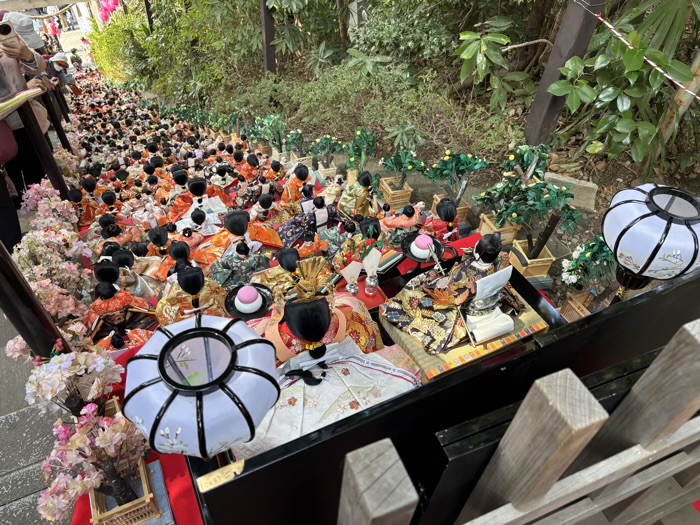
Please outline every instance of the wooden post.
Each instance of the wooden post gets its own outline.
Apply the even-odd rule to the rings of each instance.
[[[560,68],[573,56],[583,56],[586,50],[599,21],[574,0],[569,0],[565,14],[539,86],[535,100],[530,110],[525,126],[526,142],[531,145],[538,145],[546,142],[554,129],[561,111],[565,103],[565,97],[555,96],[547,92],[548,87],[561,78]],[[597,2],[591,2],[590,10],[596,13],[604,12],[605,0],[601,0]]]
[[[653,448],[654,443],[672,434],[693,416],[700,408],[700,358],[700,319],[683,325],[613,413],[608,421],[573,465],[572,470],[579,470],[611,456],[637,443],[646,448]]]
[[[43,104],[46,107],[49,118],[60,141],[63,148],[69,152],[73,153],[70,143],[62,126],[61,120],[54,105],[54,101],[48,93],[43,93],[41,96]]]
[[[510,502],[516,508],[543,497],[551,488],[608,418],[606,411],[571,370],[566,369],[536,381],[530,389],[489,463],[471,494],[457,521],[461,524]]]
[[[27,132],[31,139],[36,152],[45,171],[54,188],[58,190],[62,199],[68,199],[68,189],[43,133],[28,102],[19,107],[17,111]]]
[[[153,31],[153,17],[152,13],[150,0],[144,0],[146,14],[148,23],[149,29],[152,34]]]
[[[59,86],[55,90],[56,99],[58,103],[66,123],[70,123],[70,116],[69,118],[70,111],[69,107],[62,90],[63,83],[61,82]]]
[[[409,525],[418,503],[418,495],[398,454],[391,440],[387,438],[347,454],[345,459],[337,525]]]
[[[271,12],[267,5],[266,0],[260,0],[263,38],[264,62],[265,72],[276,73],[276,59],[274,46],[271,44],[275,37],[275,33],[274,20]]]
[[[56,341],[62,337],[50,316],[46,311],[15,264],[5,246],[0,242],[0,308],[35,354],[44,357],[48,357]],[[66,343],[65,349],[70,348]]]

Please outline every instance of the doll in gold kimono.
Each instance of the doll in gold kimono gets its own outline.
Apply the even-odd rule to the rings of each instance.
[[[298,276],[294,298],[285,305],[277,303],[272,313],[260,319],[249,321],[249,325],[259,334],[275,344],[278,362],[284,362],[305,350],[319,350],[322,356],[322,345],[341,341],[350,336],[365,354],[383,348],[378,326],[372,319],[364,303],[348,293],[339,293],[326,298],[319,294],[328,281],[324,275],[328,263],[322,258],[317,257],[298,261]]]
[[[501,252],[501,244],[500,233],[482,237],[472,253],[465,254],[462,260],[446,276],[434,269],[415,277],[408,282],[402,291],[382,306],[380,313],[382,318],[418,340],[429,354],[446,353],[467,336],[463,310],[476,295],[476,282],[510,265],[507,254]]]
[[[338,209],[348,217],[352,217],[358,214],[366,217],[370,214],[374,207],[372,203],[371,192],[372,178],[370,173],[365,171],[359,175],[356,183],[348,187],[346,187],[341,196],[338,205]]]
[[[228,315],[225,309],[225,301],[227,293],[220,285],[211,279],[205,277],[201,267],[183,266],[171,277],[177,280],[163,295],[156,309],[156,316],[161,326],[166,326],[192,316],[199,310],[205,315],[211,315],[221,317],[227,317]]]
[[[90,307],[85,323],[91,333],[93,340],[98,341],[107,336],[110,332],[115,331],[121,335],[126,335],[132,330],[144,330],[153,326],[153,312],[150,305],[145,299],[135,296],[127,290],[119,290],[114,286],[120,277],[120,271],[117,265],[113,262],[104,261],[95,265],[94,274],[98,283],[95,289],[96,299]]]
[[[342,177],[338,177],[335,181],[331,183],[321,192],[320,196],[324,197],[325,201],[328,205],[335,205],[336,201],[340,198],[344,190],[345,186],[345,182]]]
[[[338,251],[333,259],[333,266],[336,271],[339,271],[353,261],[362,261],[367,254],[374,248],[379,249],[383,254],[391,249],[390,245],[387,241],[386,237],[381,231],[381,227],[379,221],[375,218],[370,217],[359,221],[360,233],[346,240],[342,248]]]
[[[152,277],[140,275],[132,269],[135,262],[135,256],[129,249],[117,249],[111,255],[111,260],[119,267],[120,275],[118,284],[121,289],[131,292],[134,296],[146,299],[157,297],[162,287],[162,283]]]

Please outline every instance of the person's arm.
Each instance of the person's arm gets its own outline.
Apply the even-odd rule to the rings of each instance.
[[[41,55],[30,49],[22,39],[14,41],[8,41],[0,43],[0,52],[8,57],[18,59],[22,65],[25,72],[30,76],[35,76],[45,71],[47,64],[46,60]]]

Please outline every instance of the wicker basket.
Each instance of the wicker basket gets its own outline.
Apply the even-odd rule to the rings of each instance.
[[[591,292],[578,292],[573,294],[569,293],[564,303],[558,311],[567,322],[572,323],[591,314],[587,307],[593,299]]]
[[[501,240],[503,245],[508,245],[512,244],[521,229],[521,225],[515,225],[508,222],[501,228],[497,228],[494,213],[488,214],[481,214],[478,232],[482,236],[499,232],[501,235]]]
[[[466,200],[463,197],[460,204],[457,208],[457,217],[460,223],[460,224],[464,224],[467,220],[470,211],[470,207]],[[437,205],[442,199],[448,196],[445,194],[438,195],[433,195],[433,202],[431,212],[434,216],[437,216]]]
[[[535,278],[546,277],[555,260],[548,248],[545,246],[540,255],[537,259],[528,259],[529,264],[526,268],[522,266],[518,257],[511,253],[510,256],[510,262],[525,278]],[[527,259],[527,241],[522,241],[514,240],[513,247],[522,253]]]
[[[322,162],[319,162],[319,172],[324,179],[331,181],[334,179],[337,173],[337,168],[332,161],[330,167],[326,168]]]
[[[410,203],[413,190],[406,182],[402,189],[392,189],[391,184],[392,182],[398,185],[399,177],[389,177],[387,178],[382,178],[380,182],[380,189],[383,194],[383,198],[384,202],[389,204],[394,209],[398,209],[402,208]]]
[[[161,515],[157,505],[149,474],[144,459],[139,459],[138,464],[138,472],[144,492],[144,496],[127,504],[107,511],[106,495],[96,491],[90,491],[90,501],[92,513],[92,518],[91,522],[95,525],[138,525],[146,522]],[[113,417],[120,412],[120,406],[117,398],[113,397],[105,402],[105,417]],[[116,467],[122,468],[123,462]]]

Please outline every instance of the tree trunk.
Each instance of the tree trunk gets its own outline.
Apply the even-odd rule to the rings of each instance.
[[[560,214],[553,213],[550,217],[546,226],[538,237],[534,247],[529,253],[528,258],[531,260],[538,258],[551,236],[554,232],[561,218]]]
[[[345,51],[349,46],[349,36],[347,20],[347,0],[337,0],[337,7],[339,24],[339,28],[341,48]]]
[[[528,18],[526,26],[526,36],[525,41],[530,41],[545,37],[542,34],[549,14],[553,6],[554,0],[537,0],[530,10],[530,15]],[[537,52],[539,48],[538,46],[528,46],[521,52],[512,69],[516,71],[524,69],[531,61]]]
[[[695,99],[693,95],[678,87],[676,95],[674,97],[673,101],[669,101],[661,127],[664,143],[667,143],[676,131],[681,120]],[[692,66],[693,78],[685,87],[696,94],[700,89],[700,51],[696,53]]]

